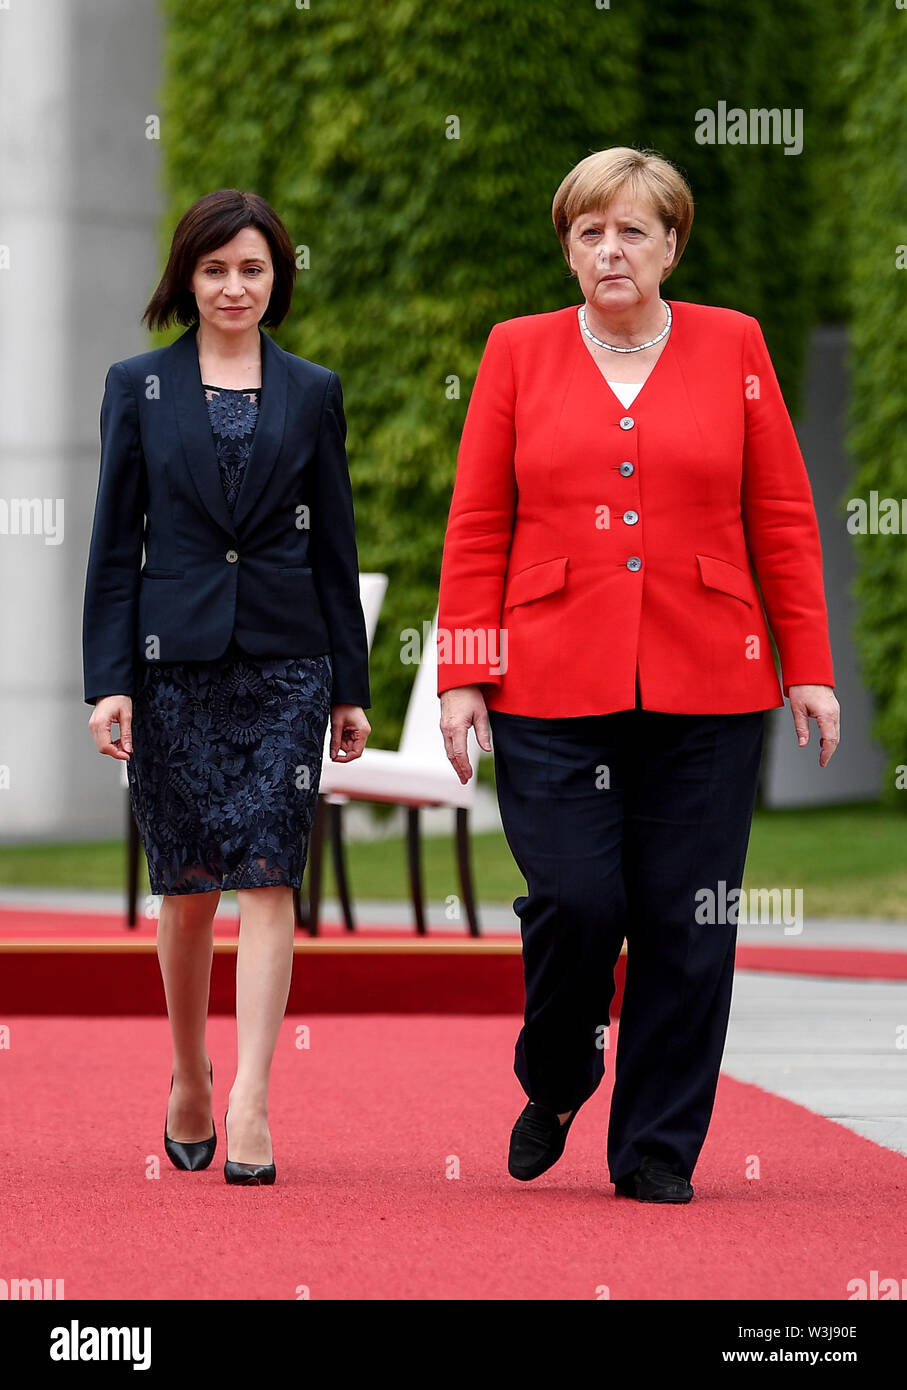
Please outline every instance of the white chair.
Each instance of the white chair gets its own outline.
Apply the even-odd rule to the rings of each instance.
[[[121,761],[121,784],[126,790],[127,836],[127,921],[130,928],[137,926],[137,905],[140,838],[133,815],[128,789],[127,763]],[[388,577],[385,573],[359,573],[359,589],[366,629],[368,648],[371,648],[388,583]],[[294,911],[297,925],[303,920],[298,890],[294,894]],[[329,746],[330,732],[329,727],[325,744]]]
[[[383,573],[360,573],[359,578],[360,599],[365,622],[368,648],[371,649],[388,583],[388,576]]]
[[[329,808],[335,875],[346,928],[354,931],[344,860],[340,813],[343,805],[352,800],[384,802],[405,806],[408,812],[408,858],[410,885],[417,932],[425,934],[420,848],[419,809],[426,806],[448,806],[456,811],[456,841],[461,895],[471,935],[480,935],[470,868],[468,814],[474,798],[477,767],[481,751],[472,728],[468,731],[467,752],[474,776],[462,785],[448,760],[439,726],[439,704],[437,689],[436,613],[417,669],[398,751],[366,748],[360,758],[348,765],[325,758],[320,784],[320,799]],[[317,887],[313,898],[317,905]]]

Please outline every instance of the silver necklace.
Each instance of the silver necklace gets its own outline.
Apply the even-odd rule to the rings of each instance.
[[[585,305],[579,307],[578,314],[581,328],[586,337],[599,346],[618,353],[634,353],[642,351],[659,343],[666,337],[672,327],[672,312],[669,304],[664,300],[667,317],[666,325],[658,335],[649,341],[633,347],[619,347],[605,342],[596,337],[587,327],[585,313]]]

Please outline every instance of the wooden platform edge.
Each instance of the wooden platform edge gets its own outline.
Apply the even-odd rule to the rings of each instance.
[[[521,954],[522,946],[519,939],[498,941],[468,939],[461,942],[454,940],[437,941],[421,938],[409,941],[355,939],[306,938],[294,940],[294,955],[427,955],[508,956]],[[156,940],[44,939],[0,939],[0,954],[156,954]],[[238,938],[214,940],[214,954],[236,954]]]

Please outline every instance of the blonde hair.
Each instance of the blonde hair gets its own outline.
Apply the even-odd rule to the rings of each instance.
[[[693,219],[694,205],[691,191],[686,181],[674,165],[651,151],[641,151],[628,147],[613,147],[592,154],[580,161],[565,177],[558,188],[552,204],[552,219],[569,266],[568,244],[571,225],[582,213],[604,210],[616,196],[626,190],[633,196],[642,192],[651,202],[666,230],[676,230],[676,245],[673,260],[662,276],[663,281],[678,264],[688,239]]]

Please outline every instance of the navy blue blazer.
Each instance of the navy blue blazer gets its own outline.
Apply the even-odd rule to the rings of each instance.
[[[84,702],[115,694],[135,695],[142,662],[216,659],[224,653],[232,635],[254,657],[331,654],[333,667],[332,702],[369,706],[368,645],[360,600],[353,504],[345,449],[346,427],[340,382],[336,373],[283,350],[261,329],[262,390],[252,449],[232,518],[223,491],[200,372],[194,324],[171,345],[114,363],[108,371],[100,417],[101,447],[100,471],[83,604]]]

